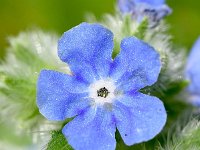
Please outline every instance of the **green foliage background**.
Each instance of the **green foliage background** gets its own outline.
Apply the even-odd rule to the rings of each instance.
[[[98,17],[105,13],[113,13],[114,11],[116,0],[33,0],[0,0],[0,58],[2,58],[5,52],[5,48],[8,44],[6,38],[11,35],[17,35],[21,31],[34,27],[38,27],[43,29],[47,31],[54,31],[60,33],[60,34],[83,21],[85,13],[90,12],[94,13]],[[188,48],[190,48],[194,41],[200,34],[200,10],[199,8],[200,4],[200,0],[194,0],[190,1],[186,0],[167,0],[167,2],[173,10],[173,14],[167,18],[167,19],[171,26],[171,32],[174,37],[174,40],[177,44],[185,46]]]

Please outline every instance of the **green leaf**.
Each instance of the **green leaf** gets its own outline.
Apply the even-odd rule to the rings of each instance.
[[[71,146],[67,143],[66,139],[62,133],[60,129],[59,131],[52,131],[51,134],[52,136],[50,137],[52,137],[50,141],[47,146],[46,150],[73,150]]]
[[[132,31],[131,27],[132,23],[133,19],[132,21],[132,16],[131,15],[127,15],[125,16],[124,16],[123,20],[122,31],[124,35],[131,35]]]
[[[1,111],[0,116],[2,124],[8,125],[11,124],[14,131],[16,130],[19,134],[16,138],[21,139],[26,138],[23,133],[28,131],[30,133],[34,131],[41,131],[41,127],[45,131],[46,120],[39,112],[38,108],[36,104],[36,88],[37,80],[39,73],[42,69],[49,69],[56,70],[64,72],[69,73],[66,64],[62,63],[59,59],[57,55],[57,42],[58,38],[56,35],[49,33],[45,33],[41,31],[30,32],[20,33],[17,37],[13,37],[9,39],[10,47],[9,45],[7,56],[4,61],[0,65],[0,107]],[[7,139],[8,144],[13,142],[11,137],[15,138],[14,133],[12,134],[4,134],[7,135],[11,135]],[[51,126],[57,127],[57,124]]]
[[[148,25],[148,19],[146,18],[144,18],[142,22],[141,22],[137,28],[137,29],[133,35],[140,39],[144,39],[145,35],[147,31],[149,23]]]
[[[160,148],[162,150],[199,150],[200,144],[200,124],[198,112],[197,113],[194,109],[190,109],[189,111],[184,112],[182,116],[177,120],[168,132],[168,136],[165,143],[163,147],[161,145]]]

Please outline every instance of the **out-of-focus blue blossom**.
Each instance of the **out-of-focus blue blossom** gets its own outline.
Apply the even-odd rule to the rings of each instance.
[[[191,102],[195,105],[200,106],[200,36],[197,41],[195,43],[190,53],[187,61],[186,70],[186,76],[190,83],[188,87],[188,91],[189,91],[191,97],[190,98],[190,102]]]
[[[171,9],[165,4],[165,0],[118,0],[118,4],[119,10],[123,13],[131,13],[134,19],[135,19],[140,22],[145,16],[148,17],[151,23],[156,24],[164,17],[170,14],[171,13]]]
[[[144,87],[151,85],[156,82],[161,68],[161,64],[159,55],[152,47],[140,40],[134,37],[129,37],[122,40],[121,45],[121,51],[115,59],[112,59],[113,41],[113,33],[99,24],[94,24],[82,23],[63,34],[58,43],[58,54],[61,60],[69,64],[72,74],[70,75],[51,70],[42,70],[38,78],[37,91],[37,104],[42,115],[50,120],[59,121],[74,117],[74,119],[65,126],[62,131],[69,143],[74,149],[83,150],[81,149],[92,150],[113,150],[116,146],[115,133],[117,128],[126,144],[129,145],[149,140],[158,134],[162,129],[166,121],[166,112],[162,102],[158,98],[140,93],[139,90]]]

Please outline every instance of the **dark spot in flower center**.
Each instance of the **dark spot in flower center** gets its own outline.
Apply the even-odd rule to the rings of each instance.
[[[101,87],[98,91],[97,89],[97,95],[98,97],[102,97],[106,98],[110,92],[104,87],[102,89]]]

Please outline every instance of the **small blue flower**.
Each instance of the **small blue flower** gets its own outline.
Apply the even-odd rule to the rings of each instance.
[[[72,121],[65,125],[62,131],[69,143],[75,149],[80,150],[84,149],[89,150],[110,150],[115,149],[116,145],[115,134],[117,128],[126,144],[129,145],[149,140],[158,134],[162,129],[166,121],[166,112],[162,102],[158,98],[140,93],[139,90],[156,82],[161,68],[161,64],[159,55],[152,47],[140,40],[134,37],[125,38],[121,43],[121,51],[115,59],[112,59],[113,39],[113,33],[99,24],[93,24],[83,23],[68,31],[61,37],[58,43],[58,54],[61,60],[69,64],[71,70],[73,75],[66,74],[50,70],[42,70],[38,78],[37,91],[37,103],[40,113],[50,120],[59,121],[74,117]]]
[[[170,14],[171,13],[171,9],[165,4],[165,0],[118,0],[118,4],[119,10],[123,13],[131,13],[133,17],[134,18],[140,22],[144,17],[144,16],[148,17],[151,23],[157,23],[164,17]]]
[[[200,106],[200,36],[198,39],[191,50],[190,55],[189,55],[186,67],[186,75],[187,79],[191,82],[190,83],[188,87],[188,90],[191,95],[190,100],[191,103],[197,106]]]

